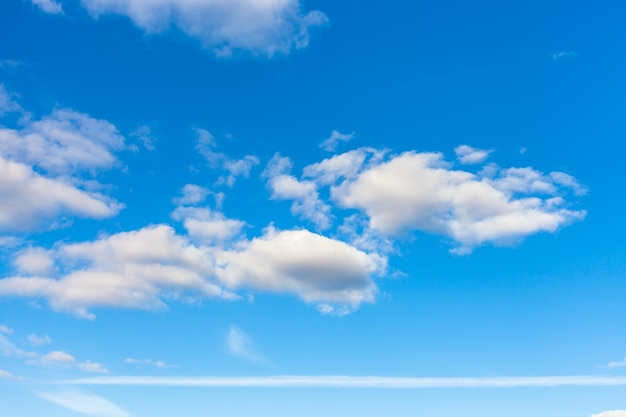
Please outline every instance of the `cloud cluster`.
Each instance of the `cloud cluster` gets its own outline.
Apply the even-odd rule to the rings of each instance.
[[[22,358],[26,360],[26,364],[31,365],[50,367],[75,368],[86,372],[97,373],[110,373],[101,364],[88,360],[80,362],[73,356],[67,352],[55,350],[44,354],[31,351],[26,351],[17,347],[6,335],[11,334],[12,330],[5,326],[1,326],[4,331],[0,332],[0,353],[4,356],[9,357]],[[47,336],[42,338],[30,333],[28,337],[29,342],[34,346],[38,346],[51,343],[52,339]]]
[[[26,231],[49,227],[58,227],[66,216],[70,216],[100,219],[115,216],[124,206],[108,196],[93,190],[99,184],[85,180],[85,175],[92,175],[104,169],[110,169],[118,163],[114,152],[125,149],[125,141],[112,124],[69,109],[58,109],[39,120],[25,119],[18,130],[0,126],[0,232]],[[5,102],[5,110],[22,111],[21,107],[7,107]],[[2,88],[0,92],[0,103],[6,94]]]
[[[165,301],[174,299],[195,300],[211,297],[230,299],[240,298],[233,292],[241,289],[293,294],[310,303],[335,303],[355,307],[364,302],[373,301],[377,288],[370,277],[384,267],[384,259],[374,254],[365,253],[345,243],[303,230],[279,231],[269,227],[261,237],[250,240],[241,237],[229,246],[204,234],[205,241],[213,244],[194,244],[186,237],[177,234],[169,225],[157,225],[130,232],[119,233],[90,242],[57,245],[47,256],[55,267],[50,275],[15,275],[0,280],[0,295],[47,299],[53,310],[68,311],[85,318],[93,318],[90,307],[118,307],[142,309],[166,309]],[[225,222],[227,229],[233,220],[224,218],[219,221],[214,218],[207,223]],[[195,230],[188,225],[190,232]]]
[[[271,56],[276,53],[287,53],[291,50],[308,46],[310,28],[325,24],[328,20],[324,14],[318,11],[302,12],[302,6],[299,0],[82,0],[82,4],[92,16],[97,17],[104,14],[116,14],[129,17],[137,26],[149,33],[156,33],[164,31],[174,26],[186,34],[197,39],[220,55],[228,55],[238,50]]]

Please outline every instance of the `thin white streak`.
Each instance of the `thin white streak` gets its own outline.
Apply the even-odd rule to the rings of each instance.
[[[552,376],[530,377],[472,377],[426,378],[388,377],[372,376],[315,376],[219,377],[153,377],[119,376],[117,377],[106,377],[88,378],[60,381],[56,383],[67,385],[107,385],[140,386],[193,387],[228,388],[249,388],[253,387],[284,388],[296,387],[307,388],[377,388],[400,389],[440,388],[495,388],[540,387],[589,386],[621,386],[626,385],[626,376]]]

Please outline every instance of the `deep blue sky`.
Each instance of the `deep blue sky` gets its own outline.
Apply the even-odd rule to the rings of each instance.
[[[623,182],[626,45],[625,6],[619,2],[561,1],[387,2],[268,0],[81,0],[5,0],[0,5],[0,412],[8,417],[228,415],[233,416],[450,416],[625,417],[626,353],[626,254]],[[327,381],[315,387],[265,387],[274,376],[297,375],[310,382],[320,376],[377,377],[374,387],[338,387]],[[387,378],[469,378],[458,387],[422,388],[389,388]],[[236,389],[219,379],[215,387],[198,387],[207,377],[261,377]],[[525,377],[565,377],[547,387]],[[512,387],[502,388],[490,378],[515,377]],[[140,375],[153,378],[135,386],[125,385]],[[181,386],[182,378],[194,378],[190,386]],[[580,376],[604,377],[594,382]]]

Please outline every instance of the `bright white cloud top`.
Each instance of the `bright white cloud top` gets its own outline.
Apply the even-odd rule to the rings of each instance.
[[[276,53],[288,53],[293,49],[303,48],[309,44],[309,28],[325,24],[328,20],[324,13],[316,10],[303,13],[301,3],[297,0],[132,0],[81,0],[84,6],[92,16],[97,17],[107,14],[116,14],[126,16],[136,25],[148,33],[158,33],[175,26],[188,35],[199,40],[203,44],[220,55],[228,55],[238,50],[244,50],[257,54],[272,55]]]

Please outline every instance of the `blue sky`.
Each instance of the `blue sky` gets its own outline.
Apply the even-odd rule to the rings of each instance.
[[[272,0],[5,0],[0,7],[0,414],[9,417],[53,416],[148,417],[225,415],[234,416],[455,416],[626,417],[626,249],[622,166],[626,133],[622,112],[626,106],[624,5],[619,2],[376,2]]]

